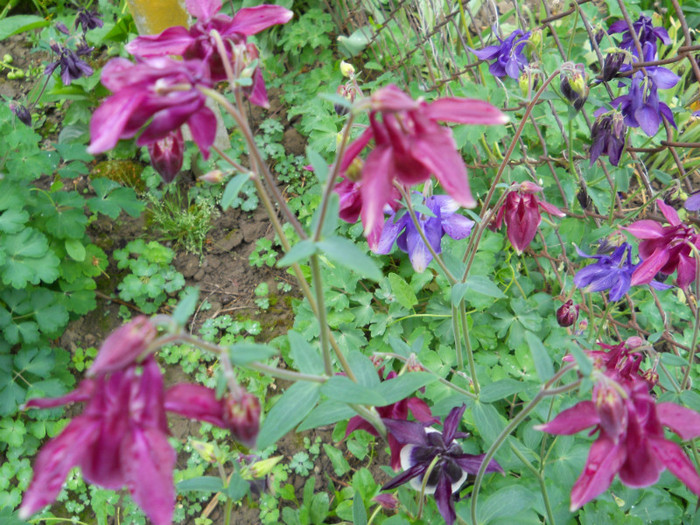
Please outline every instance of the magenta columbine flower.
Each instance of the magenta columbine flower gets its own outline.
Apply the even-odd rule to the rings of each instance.
[[[516,30],[503,41],[496,33],[496,36],[499,41],[499,45],[488,46],[480,50],[470,49],[480,60],[494,60],[489,67],[489,71],[495,76],[502,77],[507,75],[514,79],[518,79],[520,72],[528,65],[528,61],[522,51],[527,44],[532,32],[523,33],[523,30]]]
[[[432,217],[422,213],[417,213],[418,221],[428,241],[435,252],[440,254],[442,238],[447,235],[454,239],[462,239],[468,237],[475,222],[455,212],[459,209],[458,202],[446,195],[434,195],[425,198],[425,206],[431,211]],[[374,253],[389,254],[395,242],[402,251],[409,254],[409,258],[415,271],[423,272],[434,258],[425,244],[409,213],[405,212],[400,218],[396,219],[396,214],[392,213],[385,223]]]
[[[657,274],[668,276],[677,270],[677,277],[676,282],[679,287],[684,288],[696,279],[696,263],[691,251],[690,244],[700,249],[700,237],[692,226],[687,225],[681,222],[676,210],[669,206],[659,199],[657,204],[670,226],[663,226],[654,220],[643,220],[637,221],[623,228],[642,241],[639,245],[639,252],[642,262],[633,273],[631,279],[632,285],[651,283]]]
[[[169,28],[158,35],[137,37],[126,46],[127,51],[138,57],[149,57],[171,55],[180,55],[187,59],[196,59],[208,63],[213,81],[221,81],[227,78],[224,66],[211,32],[217,30],[224,42],[229,62],[241,70],[248,64],[258,60],[258,50],[254,44],[247,43],[247,37],[256,34],[273,25],[287,23],[293,16],[293,12],[281,6],[265,5],[239,9],[232,18],[219,12],[222,5],[221,0],[186,0],[187,11],[198,21],[189,29],[179,26]],[[251,103],[265,107],[269,106],[261,69],[257,65],[252,73],[252,85],[245,89]]]
[[[580,304],[573,304],[573,300],[569,300],[556,310],[556,318],[559,325],[563,327],[568,327],[573,325],[577,321],[579,314]]]
[[[137,362],[152,339],[156,330],[147,318],[140,317],[117,330],[106,339],[90,371],[91,378],[84,379],[75,390],[62,397],[51,399],[31,399],[24,408],[51,408],[75,402],[85,403],[85,411],[70,422],[60,434],[48,442],[38,454],[34,468],[35,474],[20,508],[20,516],[25,519],[53,501],[57,496],[68,473],[74,466],[79,466],[85,480],[110,490],[128,489],[132,497],[155,525],[170,525],[175,502],[173,476],[176,454],[168,442],[167,411],[208,422],[221,427],[231,429],[235,436],[249,442],[255,438],[250,431],[241,437],[238,433],[240,422],[232,418],[228,398],[218,399],[214,390],[195,384],[178,384],[164,391],[162,374],[152,354]]]
[[[700,435],[700,413],[669,402],[657,403],[649,391],[654,383],[647,380],[655,374],[640,375],[639,366],[643,357],[629,340],[616,346],[600,345],[610,351],[589,352],[594,361],[597,377],[592,401],[583,401],[562,412],[554,420],[534,428],[556,435],[572,435],[592,426],[598,435],[591,447],[584,470],[572,488],[571,497],[571,511],[576,510],[607,490],[617,474],[624,485],[632,487],[647,487],[657,482],[661,473],[666,468],[683,482],[695,494],[700,495],[700,479],[693,464],[679,445],[665,438],[663,427],[667,427],[685,440],[692,439]]]
[[[440,422],[437,418],[433,416],[429,407],[424,401],[417,397],[406,398],[395,403],[381,407],[376,407],[377,413],[383,418],[389,418],[393,420],[407,420],[410,411],[414,418],[422,423],[429,424]],[[349,421],[346,430],[345,437],[349,436],[352,432],[358,429],[362,429],[374,436],[379,437],[379,434],[373,426],[359,416],[354,416]],[[387,437],[391,455],[391,468],[396,471],[400,468],[400,455],[402,444],[390,432]],[[389,381],[397,376],[396,372],[391,371],[384,380]]]
[[[119,140],[133,137],[143,129],[137,140],[139,146],[150,145],[178,131],[183,124],[187,125],[203,156],[207,159],[216,134],[216,116],[205,104],[206,97],[197,87],[212,87],[206,63],[196,60],[179,61],[165,57],[147,59],[134,63],[122,58],[116,58],[109,61],[103,70],[101,78],[104,85],[113,92],[94,113],[90,125],[91,143],[87,151],[93,154],[101,153],[113,148]]]
[[[555,206],[539,198],[535,194],[544,190],[540,186],[530,182],[523,182],[507,195],[504,203],[498,212],[493,225],[493,229],[499,229],[505,219],[507,236],[517,253],[521,253],[527,248],[534,238],[541,221],[540,208],[549,214],[561,217],[566,215]]]
[[[164,137],[148,145],[148,149],[152,165],[156,172],[160,174],[163,179],[166,183],[172,182],[180,171],[182,167],[184,159],[184,151],[185,147],[184,140],[181,130],[177,129]]]
[[[347,149],[341,163],[341,172],[345,173],[351,166],[361,151],[374,139],[375,145],[362,166],[361,178],[358,182],[361,200],[361,216],[369,246],[375,249],[380,238],[384,216],[384,206],[393,200],[395,182],[408,186],[424,182],[433,174],[456,202],[461,206],[472,207],[476,204],[470,192],[466,167],[454,141],[451,130],[439,125],[436,121],[447,121],[468,124],[503,124],[508,120],[499,110],[487,102],[478,100],[454,98],[442,98],[430,103],[413,99],[393,84],[375,92],[370,99],[370,125]]]
[[[466,479],[468,473],[476,474],[480,468],[485,455],[473,455],[464,453],[461,446],[454,438],[467,438],[467,434],[458,431],[458,427],[467,406],[463,405],[452,409],[444,421],[442,432],[434,428],[426,428],[421,423],[390,419],[383,419],[388,431],[403,447],[400,453],[401,467],[405,470],[381,488],[387,491],[407,482],[416,490],[421,490],[424,476],[434,459],[438,458],[427,481],[425,493],[434,495],[439,511],[447,525],[452,525],[456,518],[453,499]],[[496,460],[491,460],[486,468],[486,472],[504,472]]]

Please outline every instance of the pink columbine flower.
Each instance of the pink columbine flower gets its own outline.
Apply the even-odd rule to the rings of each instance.
[[[665,438],[663,427],[667,427],[685,440],[700,436],[700,413],[669,402],[657,403],[649,390],[654,385],[653,374],[639,372],[642,355],[634,351],[633,344],[629,341],[615,346],[600,345],[610,350],[590,352],[599,375],[591,401],[583,401],[562,412],[554,420],[534,428],[556,435],[571,435],[590,427],[599,434],[592,445],[584,470],[572,488],[571,499],[571,511],[576,510],[607,490],[617,474],[625,485],[632,487],[647,487],[657,482],[662,472],[666,468],[677,477],[695,494],[700,495],[700,478],[692,463],[679,445]]]
[[[177,129],[164,137],[149,145],[148,149],[152,165],[156,172],[160,174],[163,179],[166,183],[172,182],[180,171],[183,165],[185,144],[181,130]]]
[[[534,238],[541,221],[540,208],[549,214],[559,217],[566,215],[555,206],[539,198],[535,194],[544,190],[541,186],[527,181],[518,185],[517,189],[511,191],[507,196],[495,219],[494,228],[499,230],[505,218],[507,234],[508,238],[518,254],[522,253],[529,245]]]
[[[183,124],[187,124],[193,139],[206,159],[216,134],[216,116],[205,104],[206,97],[197,87],[212,87],[206,63],[196,60],[179,61],[166,57],[146,59],[135,64],[121,57],[110,60],[104,68],[101,77],[102,83],[114,93],[104,101],[94,114],[90,124],[91,142],[88,151],[92,154],[101,153],[113,148],[119,140],[133,137],[143,128],[136,142],[140,146],[152,144],[178,131]]]
[[[126,46],[127,51],[138,57],[146,57],[172,55],[180,55],[188,59],[198,59],[209,63],[213,81],[221,81],[227,78],[223,63],[211,34],[214,29],[220,34],[224,42],[229,61],[235,65],[237,60],[245,59],[241,69],[259,57],[255,45],[247,43],[247,37],[256,34],[273,25],[284,24],[293,18],[293,13],[284,7],[273,5],[262,5],[238,10],[232,18],[219,12],[222,5],[220,0],[187,0],[186,4],[188,12],[198,20],[190,29],[180,26],[168,28],[158,35],[137,37]],[[253,84],[246,90],[251,103],[265,107],[269,106],[261,69],[256,66],[252,76]]]
[[[51,408],[75,402],[86,403],[84,412],[72,420],[61,433],[46,444],[38,455],[34,467],[35,475],[24,497],[19,514],[25,519],[53,501],[57,496],[68,473],[74,466],[79,466],[86,480],[107,489],[118,490],[126,487],[135,501],[155,525],[170,525],[175,502],[173,475],[177,455],[168,442],[167,411],[203,421],[231,430],[235,436],[249,443],[255,439],[249,424],[249,433],[240,436],[240,422],[231,419],[227,398],[218,399],[214,390],[196,384],[178,384],[164,391],[163,378],[153,355],[148,355],[141,363],[136,360],[153,337],[155,330],[147,318],[138,318],[116,331],[106,339],[90,372],[93,377],[83,380],[75,390],[62,397],[51,399],[33,399],[26,403],[25,408]]]
[[[345,172],[364,148],[374,139],[375,145],[362,166],[361,179],[358,183],[361,200],[361,216],[366,236],[371,248],[376,248],[384,221],[384,206],[392,202],[394,181],[409,186],[424,182],[433,174],[448,192],[461,206],[474,207],[476,203],[470,191],[466,167],[454,141],[451,130],[439,125],[438,120],[468,124],[504,124],[508,120],[497,108],[485,101],[457,98],[442,98],[430,103],[413,99],[393,84],[375,92],[370,98],[370,125],[347,149],[341,163],[341,173]]]
[[[643,220],[637,221],[624,228],[634,236],[643,240],[639,245],[639,252],[642,262],[633,273],[631,279],[631,284],[636,285],[650,283],[658,273],[669,275],[677,270],[677,277],[676,281],[679,287],[684,288],[696,279],[696,263],[691,251],[690,243],[700,249],[700,237],[692,227],[681,222],[676,210],[659,199],[657,203],[662,213],[670,225],[665,227],[653,220]]]

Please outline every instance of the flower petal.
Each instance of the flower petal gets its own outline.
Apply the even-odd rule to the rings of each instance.
[[[91,154],[95,155],[110,150],[116,145],[120,138],[128,138],[123,135],[123,131],[132,115],[146,98],[147,92],[139,93],[135,90],[129,88],[107,98],[94,113],[90,123],[90,130],[91,142],[87,150]]]
[[[193,38],[185,27],[179,26],[175,26],[167,29],[157,35],[145,35],[137,37],[126,45],[125,49],[131,54],[138,57],[144,57],[174,55],[184,55],[187,48],[195,42],[195,38]]]
[[[421,463],[414,465],[395,477],[390,481],[383,486],[380,490],[390,490],[402,484],[407,482],[413,478],[422,475],[426,471],[428,466],[427,464]]]
[[[535,429],[552,434],[563,435],[571,435],[590,427],[599,423],[600,419],[592,401],[583,401],[568,409],[560,413],[551,421],[545,424],[534,426]]]
[[[361,214],[365,234],[372,249],[376,247],[381,233],[384,206],[387,202],[387,198],[392,194],[394,173],[393,164],[393,157],[391,148],[387,146],[377,146],[368,156],[363,169],[362,176],[361,192],[363,204]]]
[[[625,451],[621,441],[617,444],[611,439],[602,433],[591,447],[584,470],[572,488],[570,510],[573,512],[608,489],[625,458]]]
[[[290,21],[293,16],[293,12],[281,6],[264,4],[254,7],[249,7],[240,9],[235,13],[231,26],[226,30],[226,34],[239,33],[247,36],[256,34],[273,25],[284,24]]]
[[[681,224],[681,222],[677,212],[674,208],[668,205],[661,199],[657,199],[656,203],[659,208],[664,216],[667,220],[672,226],[677,226]]]
[[[165,395],[165,410],[176,413],[188,418],[207,422],[223,428],[229,427],[223,419],[223,409],[221,401],[216,398],[216,391],[201,385],[186,383],[180,383],[168,389]]]
[[[476,99],[469,99],[445,97],[428,104],[425,113],[429,119],[467,124],[496,125],[508,123],[509,118],[497,108],[488,102]]]
[[[190,116],[187,122],[187,125],[192,135],[193,140],[198,146],[202,155],[205,160],[209,158],[210,149],[216,138],[217,122],[215,114],[206,106]]]
[[[693,463],[689,459],[681,447],[675,443],[664,439],[650,438],[649,444],[655,455],[660,459],[664,466],[689,488],[693,492],[700,497],[700,478]]]
[[[199,19],[205,20],[211,17],[221,9],[221,0],[186,0],[186,9],[191,15]]]
[[[641,284],[645,284],[651,282],[661,269],[665,266],[669,259],[670,255],[665,245],[656,249],[653,254],[643,261],[634,271],[631,278],[631,285],[635,286]]]
[[[388,430],[400,443],[404,444],[427,445],[426,434],[425,427],[420,423],[384,418],[383,420]]]
[[[447,447],[453,440],[467,406],[463,404],[459,407],[453,408],[445,419],[443,425],[443,439]]]
[[[76,402],[83,402],[90,399],[95,389],[95,381],[91,379],[86,379],[80,382],[76,389],[63,396],[55,398],[37,398],[27,401],[23,407],[24,409],[37,408],[41,409],[57,407]]]
[[[695,411],[670,402],[656,403],[656,413],[661,424],[667,426],[684,440],[689,440],[700,436],[700,414]]]
[[[623,228],[637,238],[642,239],[656,239],[664,236],[663,227],[658,222],[651,220],[639,220]]]
[[[445,521],[446,525],[452,525],[456,519],[456,515],[452,499],[452,488],[450,480],[446,475],[441,475],[438,481],[434,496],[439,512]]]

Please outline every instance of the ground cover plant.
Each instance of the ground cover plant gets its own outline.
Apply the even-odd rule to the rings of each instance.
[[[189,23],[139,35],[126,4],[35,4],[28,14],[0,13],[0,36],[25,35],[43,55],[43,67],[19,66],[11,53],[2,60],[8,81],[34,83],[0,109],[3,137],[0,171],[0,455],[0,518],[10,523],[375,523],[696,523],[700,486],[696,440],[700,433],[697,350],[700,321],[698,158],[700,118],[696,3],[672,0],[666,5],[580,1],[551,12],[552,5],[372,1],[334,6],[321,1],[258,3],[185,0]],[[273,276],[249,285],[247,305],[217,303],[202,283],[227,279],[206,255],[215,252]],[[71,322],[80,323],[98,307],[96,297],[122,306],[90,346],[62,348],[57,342]],[[97,233],[123,229],[147,207],[146,228],[117,246]],[[239,223],[223,239],[209,223],[233,215]],[[291,133],[301,134],[305,155],[291,151]],[[191,265],[175,266],[178,250],[191,256]],[[259,211],[268,217],[264,228],[250,227]],[[244,242],[251,246],[244,258],[234,249]]]

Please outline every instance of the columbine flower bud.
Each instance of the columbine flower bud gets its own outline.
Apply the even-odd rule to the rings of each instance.
[[[533,30],[532,30],[530,35],[529,40],[533,45],[535,49],[539,49],[539,47],[542,42],[542,30],[538,28]]]
[[[347,179],[353,182],[358,182],[362,177],[363,161],[357,156],[348,167],[345,174]]]
[[[27,108],[20,104],[14,102],[10,102],[9,107],[13,114],[24,124],[29,127],[31,127],[32,119],[31,115]]]
[[[587,85],[587,75],[581,65],[577,65],[576,70],[562,76],[560,86],[562,93],[573,105],[576,111],[580,111],[584,104],[588,96],[589,89]]]
[[[618,166],[625,144],[627,127],[624,123],[624,118],[622,114],[615,111],[596,116],[598,117],[591,128],[591,133],[590,164],[592,165],[599,156],[604,155],[608,155],[611,165]]]
[[[340,69],[341,73],[344,77],[351,78],[353,77],[355,73],[355,69],[354,68],[350,63],[343,61],[341,61],[340,65]]]
[[[213,444],[202,441],[195,440],[191,440],[190,442],[192,446],[199,454],[205,461],[212,463],[216,462],[216,452],[215,447]]]
[[[625,342],[625,346],[630,350],[634,350],[640,347],[644,344],[644,340],[641,337],[637,336],[632,336],[628,338],[627,338]]]
[[[399,505],[399,501],[395,495],[390,493],[380,493],[371,500],[375,502],[379,503],[382,508],[386,510],[393,511],[397,510]]]
[[[60,32],[66,35],[70,35],[70,30],[61,22],[57,22],[55,26],[56,29]]]
[[[558,324],[563,327],[567,327],[571,326],[575,323],[578,318],[580,306],[579,304],[574,305],[572,300],[569,300],[561,306],[556,312],[556,316]]]
[[[594,36],[595,40],[598,45],[602,42],[603,37],[605,36],[606,32],[604,29],[599,29],[595,34]]]
[[[235,439],[250,448],[254,448],[259,429],[261,408],[260,403],[257,397],[243,390],[243,394],[235,398],[231,393],[224,398],[224,411],[223,418],[232,434]]]
[[[216,169],[211,171],[210,171],[203,175],[198,178],[198,180],[212,184],[218,184],[222,182],[225,178],[225,174],[220,170]]]
[[[617,75],[624,63],[625,55],[623,52],[614,52],[612,53],[608,53],[605,58],[603,68],[599,78],[603,81],[610,81]]]
[[[89,377],[117,371],[122,369],[131,364],[140,357],[157,335],[157,329],[147,316],[138,316],[130,322],[117,329],[105,339],[92,366],[87,373]]]
[[[151,159],[151,163],[153,167],[161,176],[166,183],[172,182],[179,172],[182,167],[184,155],[184,140],[180,129],[170,133],[163,138],[147,146]]]

